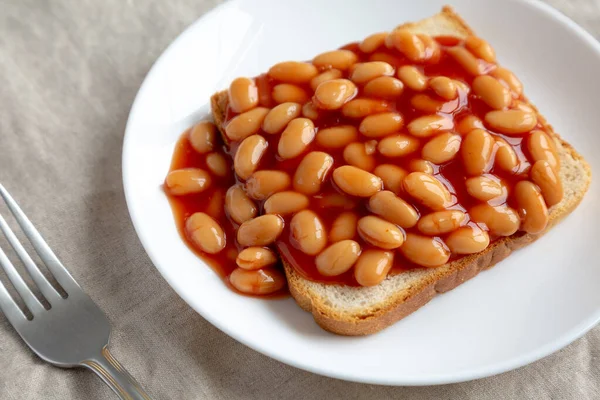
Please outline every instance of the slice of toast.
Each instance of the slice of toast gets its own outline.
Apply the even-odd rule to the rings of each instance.
[[[437,294],[450,290],[507,257],[511,252],[532,243],[545,232],[535,235],[518,232],[514,235],[496,240],[482,252],[464,257],[437,268],[420,268],[390,276],[375,287],[355,287],[333,284],[326,284],[310,281],[299,275],[292,266],[283,261],[290,291],[299,306],[312,314],[316,322],[326,330],[343,335],[365,335],[378,332],[423,306]],[[554,135],[561,162],[560,175],[564,189],[564,199],[550,209],[550,219],[546,231],[555,225],[580,203],[591,182],[591,171],[589,165],[573,147],[559,137],[531,103],[525,100],[536,112],[539,120],[546,129]],[[418,22],[402,25],[411,31],[436,36],[451,36],[462,38],[474,34],[463,20],[449,7],[445,7],[440,13]],[[228,100],[227,91],[214,94],[211,100],[213,117],[225,140],[223,127]]]

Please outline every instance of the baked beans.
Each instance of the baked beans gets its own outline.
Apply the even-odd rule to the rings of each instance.
[[[368,99],[355,99],[348,102],[342,107],[342,114],[347,117],[354,118],[362,118],[374,114],[378,113],[382,113],[390,110],[391,108],[390,104],[384,100]]]
[[[324,250],[316,257],[315,262],[317,268],[320,273],[325,276],[336,276],[345,273],[354,265],[358,258],[361,250],[360,246],[356,241],[350,240],[343,240],[332,244]]]
[[[354,64],[355,64],[358,58],[355,53],[349,50],[335,50],[323,53],[315,57],[312,62],[317,67],[322,69],[327,68],[334,68],[340,70],[345,70],[349,68]]]
[[[351,72],[350,79],[354,82],[358,84],[362,84],[367,82],[375,78],[382,76],[393,76],[394,72],[394,67],[386,62],[380,61],[370,61],[372,62],[358,63],[356,64]]]
[[[508,107],[511,103],[512,97],[508,88],[502,84],[496,79],[488,75],[477,76],[473,81],[473,90],[477,96],[493,109],[501,110]]]
[[[321,129],[317,132],[316,141],[320,146],[331,149],[344,147],[351,143],[355,142],[358,138],[358,132],[357,128],[351,125],[342,125],[333,127]]]
[[[230,120],[225,127],[226,136],[231,140],[235,141],[239,141],[258,132],[264,119],[269,112],[269,108],[257,107],[253,109],[240,114]]]
[[[434,168],[431,162],[421,159],[412,159],[409,163],[408,167],[411,172],[421,172],[426,173],[432,175],[435,173]]]
[[[456,131],[461,134],[465,135],[469,133],[475,129],[485,129],[483,122],[477,117],[473,115],[469,115],[460,119],[460,120],[456,126]]]
[[[439,211],[428,214],[422,217],[418,222],[417,226],[420,232],[432,236],[437,236],[451,232],[459,228],[466,220],[466,214],[461,211],[455,210],[447,210],[445,211]]]
[[[225,248],[226,242],[225,234],[219,223],[207,214],[202,212],[197,212],[188,217],[185,227],[187,235],[196,246],[205,253],[214,254],[218,253]]]
[[[237,234],[237,240],[239,244],[245,247],[256,246],[267,246],[273,243],[279,236],[283,230],[284,224],[283,220],[279,215],[267,214],[249,220],[242,223],[238,229]]]
[[[168,174],[165,180],[165,187],[170,194],[178,196],[202,192],[210,186],[212,181],[209,174],[204,170],[197,168],[183,168],[185,169],[173,170]]]
[[[386,220],[403,228],[410,228],[416,225],[419,218],[418,211],[404,200],[396,195],[391,191],[385,190],[377,193],[370,197],[368,204],[369,209],[374,213],[380,216]]]
[[[448,54],[469,74],[475,76],[484,74],[484,69],[479,61],[470,51],[463,47],[456,46],[447,50]]]
[[[425,206],[435,210],[444,210],[452,204],[452,196],[446,187],[438,180],[433,176],[429,174],[421,172],[412,172],[405,177],[403,181],[403,187],[406,192]]]
[[[311,80],[310,85],[312,90],[315,91],[320,84],[324,82],[336,79],[342,78],[342,71],[335,69],[330,69],[321,73]]]
[[[382,189],[382,180],[377,176],[353,166],[346,165],[336,168],[333,173],[333,179],[336,185],[343,191],[351,196],[364,197],[369,197]]]
[[[390,164],[381,164],[374,169],[373,173],[381,179],[386,190],[389,190],[398,195],[402,190],[402,184],[403,180],[408,173],[407,171],[400,167],[396,165]]]
[[[354,274],[356,281],[362,286],[374,286],[380,283],[385,279],[393,264],[394,255],[393,252],[375,249],[370,249],[362,252],[355,265]]]
[[[520,219],[518,213],[513,209],[505,205],[494,206],[487,204],[480,204],[473,207],[469,210],[469,214],[472,220],[486,225],[490,233],[497,236],[511,236],[519,229],[520,223]]]
[[[356,85],[352,81],[345,79],[334,79],[323,82],[319,85],[315,91],[313,99],[314,104],[319,108],[327,110],[333,110],[341,108],[344,104],[353,98],[357,93]]]
[[[278,104],[288,102],[300,103],[301,104],[307,102],[310,98],[309,94],[305,90],[298,86],[292,84],[282,83],[274,86],[271,95],[273,100]]]
[[[399,131],[403,126],[403,119],[401,114],[393,112],[389,112],[385,113],[382,113],[366,116],[359,125],[359,130],[364,136],[372,138],[379,138]]]
[[[379,33],[373,34],[366,38],[359,44],[359,48],[362,52],[367,53],[371,53],[373,52],[383,45],[388,34],[387,32],[383,32]]]
[[[451,130],[454,125],[453,120],[440,115],[428,115],[426,116],[418,117],[410,122],[407,126],[408,131],[414,136],[419,137],[429,137],[439,132]]]
[[[494,139],[488,132],[482,129],[473,130],[465,136],[462,144],[461,151],[463,162],[466,172],[470,175],[479,175],[489,171],[491,168],[491,164],[494,146]]]
[[[429,268],[441,266],[449,260],[450,256],[450,252],[447,246],[441,239],[412,233],[407,233],[404,243],[399,250],[408,260],[418,265]]]
[[[431,78],[429,82],[429,86],[437,95],[446,100],[452,100],[458,97],[458,89],[454,81],[448,77],[442,76],[436,76],[438,77]]]
[[[519,163],[516,153],[512,147],[505,140],[500,138],[496,138],[496,145],[497,149],[495,157],[495,164],[501,169],[508,172],[513,172]]]
[[[460,149],[462,139],[460,135],[450,132],[443,133],[429,140],[422,148],[421,155],[424,159],[435,164],[443,164],[453,159]]]
[[[244,180],[248,179],[256,170],[260,161],[268,147],[267,141],[261,135],[253,135],[243,140],[237,150],[234,157],[234,170],[239,177]]]
[[[277,134],[283,131],[290,121],[298,117],[301,112],[301,107],[299,103],[287,102],[278,105],[271,109],[265,117],[262,124],[262,130],[269,134]]]
[[[458,98],[450,101],[435,99],[426,94],[420,93],[415,95],[411,99],[411,105],[417,110],[425,113],[432,114],[439,112],[448,113],[455,111],[458,108],[459,104]]]
[[[278,214],[282,216],[295,213],[301,210],[306,209],[309,205],[309,198],[303,194],[292,191],[285,191],[283,192],[279,192],[272,195],[264,202],[264,210],[266,214]]]
[[[253,79],[241,77],[236,79],[231,84],[228,93],[229,105],[234,112],[241,113],[249,110],[257,106],[259,102],[257,87]]]
[[[534,183],[527,181],[520,181],[515,185],[514,194],[521,218],[521,229],[530,234],[534,234],[542,232],[546,227],[549,219],[547,207],[538,187]]]
[[[396,29],[390,33],[389,40],[392,45],[399,51],[405,55],[408,59],[414,62],[419,62],[425,60],[427,55],[425,44],[418,35],[411,32],[407,29],[401,29]]]
[[[270,68],[268,73],[272,78],[283,82],[294,83],[307,83],[319,73],[317,69],[314,65],[304,62],[288,61],[276,64]]]
[[[554,170],[558,171],[560,166],[560,162],[557,154],[555,145],[552,138],[544,132],[540,130],[533,130],[529,136],[527,142],[527,147],[534,161],[547,161]]]
[[[225,209],[228,214],[236,223],[240,224],[253,218],[257,215],[257,208],[253,201],[248,197],[243,189],[240,185],[234,185],[228,189],[225,198]]]
[[[226,177],[229,172],[229,166],[228,162],[223,154],[215,152],[206,155],[206,162],[207,166],[211,173],[219,177]]]
[[[483,251],[489,245],[490,241],[488,233],[476,225],[472,226],[466,226],[459,228],[451,233],[446,238],[446,243],[452,252],[456,254],[474,254]]]
[[[366,143],[354,142],[346,146],[343,152],[343,157],[346,162],[350,165],[357,167],[366,171],[371,171],[375,167],[376,161],[374,156],[370,154],[367,154]]]
[[[380,248],[390,250],[400,247],[404,241],[404,232],[395,225],[381,218],[373,216],[365,216],[358,220],[357,229],[360,236],[369,243]]]
[[[387,99],[392,99],[400,96],[403,92],[404,84],[399,80],[393,77],[389,76],[381,76],[370,81],[364,86],[363,93],[367,96],[371,97],[375,97]]]
[[[493,129],[501,133],[511,135],[525,133],[531,131],[537,124],[537,119],[535,114],[533,113],[520,110],[497,110],[488,112],[485,116],[485,122]]]
[[[474,36],[469,36],[465,41],[465,47],[471,51],[474,55],[486,61],[492,63],[496,61],[495,53],[492,47],[484,40],[478,37]]]
[[[264,200],[273,194],[287,189],[291,185],[291,180],[289,176],[286,172],[273,170],[259,170],[252,174],[247,180],[245,185],[247,194],[254,199],[259,200]]]
[[[310,210],[302,210],[294,215],[291,220],[290,225],[291,236],[299,249],[306,254],[314,256],[322,251],[325,247],[327,243],[327,234],[321,220],[317,214]]]
[[[427,87],[427,78],[422,74],[420,70],[413,66],[403,66],[398,69],[397,75],[400,80],[409,88],[416,91],[424,91]]]
[[[356,228],[358,220],[358,216],[353,212],[343,212],[336,218],[332,224],[329,234],[329,242],[338,242],[342,240],[351,239],[355,238],[356,232]]]
[[[414,152],[419,148],[420,144],[419,140],[411,136],[403,134],[399,134],[386,137],[379,142],[377,148],[382,155],[392,158],[405,156]]]
[[[489,176],[484,175],[468,178],[465,182],[467,191],[472,197],[485,202],[506,194],[506,191],[499,179],[491,175]]]
[[[216,127],[212,122],[204,121],[197,124],[190,130],[189,135],[189,140],[191,145],[194,150],[201,154],[208,153],[214,150],[216,139]]]
[[[309,153],[303,158],[295,172],[293,185],[295,190],[306,195],[313,195],[320,192],[322,183],[324,182],[334,162],[333,158],[327,153],[314,151]]]
[[[255,270],[246,270],[241,268],[237,268],[229,275],[229,281],[234,288],[243,293],[255,295],[264,295],[276,292],[282,289],[286,284],[286,279],[280,271],[272,268],[267,268]]]
[[[268,267],[278,262],[278,256],[271,250],[263,247],[250,247],[241,251],[236,258],[236,264],[241,268],[247,270],[255,270]]]
[[[562,184],[558,175],[552,167],[547,161],[541,160],[534,163],[530,171],[531,180],[537,185],[538,185],[545,200],[547,206],[550,207],[560,202],[563,197],[563,189]]]
[[[278,145],[278,153],[281,158],[286,159],[295,158],[304,152],[307,147],[313,140],[315,136],[315,129],[314,124],[310,119],[304,118],[296,118],[290,122],[282,133]]]
[[[519,97],[522,93],[523,89],[523,85],[515,75],[509,70],[502,67],[498,67],[491,72],[492,76],[506,83],[513,92],[516,97]]]

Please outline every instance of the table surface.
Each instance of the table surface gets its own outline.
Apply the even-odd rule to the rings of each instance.
[[[112,351],[155,399],[341,398],[345,399],[430,398],[492,399],[499,398],[539,399],[600,399],[600,326],[554,355],[517,370],[481,380],[452,385],[411,388],[377,386],[344,382],[295,369],[251,350],[213,327],[178,297],[150,262],[135,234],[127,212],[121,180],[121,146],[129,110],[138,89],[153,62],[181,31],[220,1],[216,0],[122,0],[86,1],[0,0],[0,110],[0,180],[13,194],[84,289],[107,314],[113,325]],[[115,399],[112,393],[96,376],[85,370],[60,370],[33,355],[0,313],[0,392],[2,399]],[[594,35],[600,38],[600,0],[547,0]],[[0,246],[7,247],[3,237]]]

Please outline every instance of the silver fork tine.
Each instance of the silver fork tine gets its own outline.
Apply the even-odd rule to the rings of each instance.
[[[41,235],[37,230],[5,188],[0,183],[0,195],[4,200],[27,237],[42,260],[62,287],[68,293],[70,288],[80,288],[76,282],[44,240]]]
[[[4,314],[12,325],[15,326],[27,320],[25,316],[14,301],[2,283],[0,281],[0,309]]]
[[[24,301],[28,309],[35,315],[40,312],[46,310],[31,291],[4,252],[0,247],[0,265],[5,271],[8,277],[20,296]]]
[[[44,296],[51,304],[61,299],[60,295],[51,285],[41,272],[35,263],[31,258],[4,219],[0,214],[0,229],[4,234],[15,251],[25,266],[29,274]]]

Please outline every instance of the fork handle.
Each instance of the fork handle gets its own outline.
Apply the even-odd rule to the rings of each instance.
[[[94,372],[118,395],[120,399],[127,400],[151,400],[148,394],[143,390],[139,384],[112,355],[106,346],[105,346],[99,355],[84,361],[80,364]]]

